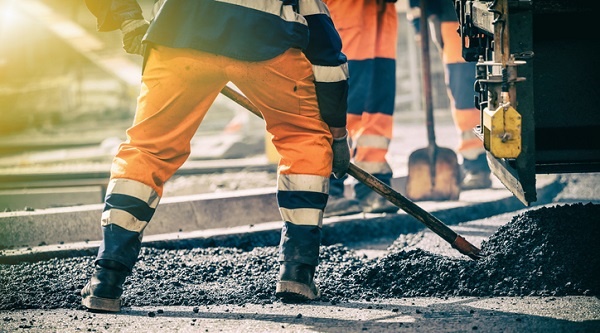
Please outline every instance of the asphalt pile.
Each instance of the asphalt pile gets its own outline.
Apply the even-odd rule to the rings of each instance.
[[[532,210],[516,216],[482,244],[482,252],[487,256],[477,261],[445,257],[420,250],[404,251],[401,246],[391,246],[386,256],[374,259],[359,254],[342,245],[323,246],[317,276],[323,295],[321,302],[337,302],[419,296],[525,296],[600,295],[600,256],[600,205],[588,204],[572,204]],[[149,248],[143,248],[137,265],[126,283],[124,296],[125,306],[195,306],[217,304],[267,304],[275,302],[275,284],[278,268],[276,247],[248,247],[245,242],[244,248],[229,247],[199,248],[172,250]],[[81,308],[79,292],[91,274],[93,257],[80,257],[14,265],[0,265],[0,309],[53,308]]]
[[[600,206],[591,204],[575,204],[534,210],[516,216],[482,244],[482,252],[486,257],[477,261],[468,261],[443,257],[419,250],[405,251],[392,249],[389,255],[352,275],[352,283],[377,292],[376,297],[439,296],[516,296],[537,295],[541,296],[600,295],[600,258],[595,254],[600,253]]]

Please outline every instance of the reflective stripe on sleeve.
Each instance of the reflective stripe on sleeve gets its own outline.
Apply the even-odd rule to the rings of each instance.
[[[286,21],[291,22],[295,22],[307,25],[305,18],[295,12],[291,5],[283,5],[282,0],[263,0],[259,1],[247,0],[215,0],[217,1],[230,4],[248,8],[264,12],[270,14],[275,15]]]
[[[343,64],[338,66],[323,66],[313,65],[313,70],[315,78],[315,81],[320,82],[338,82],[347,80],[349,78],[348,63]]]
[[[298,4],[299,10],[301,15],[305,16],[323,14],[329,16],[331,16],[327,7],[322,1],[318,0],[299,0],[299,6]]]

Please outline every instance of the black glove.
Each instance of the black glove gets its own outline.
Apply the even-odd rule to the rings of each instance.
[[[334,138],[332,145],[333,155],[332,172],[335,178],[339,179],[343,177],[346,173],[350,163],[350,147],[347,139],[348,135],[346,132],[346,135],[342,137],[338,138]]]
[[[144,19],[133,19],[124,21],[121,26],[121,30],[123,34],[123,47],[126,52],[132,54],[144,55],[145,48],[142,42],[142,40],[147,31],[149,26],[149,22]]]

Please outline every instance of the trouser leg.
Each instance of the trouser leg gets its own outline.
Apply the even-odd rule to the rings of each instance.
[[[161,197],[164,184],[186,160],[190,152],[190,142],[205,114],[226,81],[218,65],[218,57],[183,49],[157,47],[151,50],[143,73],[141,90],[133,125],[127,130],[127,141],[122,143],[113,161],[111,169],[111,185],[108,189],[102,219],[103,241],[98,254],[98,259],[114,260],[131,269],[136,261],[141,245],[143,231],[151,219]]]
[[[119,311],[123,283],[135,264],[140,251],[143,231],[151,219],[160,200],[164,184],[186,160],[190,152],[190,142],[206,112],[226,82],[219,65],[219,58],[209,55],[184,49],[157,47],[150,51],[144,70],[141,89],[133,125],[127,131],[127,141],[121,144],[112,164],[110,180],[101,221],[103,239],[98,252],[94,274],[82,291],[82,304],[91,309],[105,311]]]
[[[321,118],[316,97],[311,64],[299,50],[291,49],[282,55],[269,61],[229,68],[228,73],[232,81],[261,111],[266,122],[267,131],[271,134],[273,143],[279,154],[277,201],[284,224],[281,239],[278,259],[281,263],[279,279],[277,285],[277,295],[285,299],[315,299],[319,293],[313,279],[318,260],[323,213],[328,197],[332,158],[331,142],[332,138],[328,127]]]

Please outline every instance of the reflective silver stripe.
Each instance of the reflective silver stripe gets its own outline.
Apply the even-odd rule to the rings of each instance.
[[[286,21],[291,22],[295,22],[307,25],[306,19],[302,16],[296,13],[293,9],[291,5],[286,5],[284,6],[281,0],[264,0],[258,1],[254,0],[215,0],[217,1],[230,4],[248,8],[258,10],[267,13],[275,15],[281,18]]]
[[[105,227],[112,224],[117,225],[129,231],[140,233],[144,230],[148,223],[148,222],[139,220],[129,213],[125,211],[117,209],[111,209],[102,213],[101,220],[101,226]]]
[[[358,162],[358,160],[355,164],[362,169],[371,174],[391,174],[392,172],[390,165],[388,163],[378,162]]]
[[[301,15],[306,16],[312,15],[323,14],[330,16],[330,13],[326,5],[320,0],[299,0],[299,11]]]
[[[122,194],[137,198],[147,203],[150,208],[155,208],[159,205],[160,198],[156,192],[150,187],[140,182],[134,180],[121,178],[117,178],[110,181],[107,190],[107,194]]]
[[[461,132],[461,139],[464,140],[468,140],[478,138],[478,137],[474,131],[470,129],[469,130]]]
[[[388,149],[390,144],[391,140],[383,136],[377,135],[360,135],[356,142],[356,147],[367,147],[381,149]]]
[[[297,225],[312,225],[321,227],[323,218],[323,211],[319,209],[304,208],[294,209],[279,208],[283,220]]]
[[[485,152],[485,149],[482,147],[478,148],[475,148],[460,150],[459,153],[463,158],[472,160],[477,159],[479,155]]]
[[[313,65],[313,72],[315,77],[315,81],[320,82],[338,82],[347,80],[349,76],[348,66],[347,62],[339,66],[323,66]]]
[[[324,177],[315,175],[295,174],[280,174],[278,177],[278,190],[289,191],[301,191],[318,192],[328,194],[329,192],[329,179]]]

